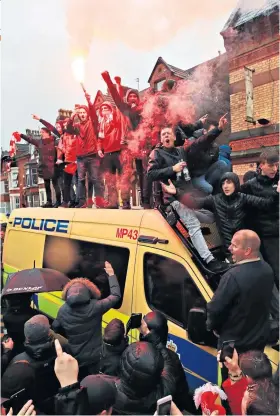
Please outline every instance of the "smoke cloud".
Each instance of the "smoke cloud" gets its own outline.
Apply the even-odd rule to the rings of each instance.
[[[67,0],[66,4],[67,24],[67,29],[70,36],[71,45],[71,53],[74,55],[80,54],[87,55],[89,51],[92,40],[96,38],[108,41],[118,41],[126,44],[134,49],[145,50],[151,50],[165,44],[169,41],[181,30],[192,25],[192,23],[199,19],[215,19],[231,11],[236,4],[236,0],[227,0],[226,2],[218,0],[211,1],[203,0],[199,2],[195,0],[188,1],[180,0],[122,0],[118,1],[112,0]]]

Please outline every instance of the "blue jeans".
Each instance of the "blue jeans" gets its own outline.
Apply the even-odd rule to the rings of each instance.
[[[209,194],[213,193],[213,189],[218,188],[221,177],[224,173],[230,171],[230,167],[224,161],[218,160],[210,166],[205,174],[198,177],[192,178],[192,183],[194,187],[208,194]]]
[[[79,157],[77,158],[78,180],[78,194],[79,202],[86,202],[86,189],[85,184],[86,174],[88,174],[88,199],[92,199],[93,189],[93,185],[94,187],[95,196],[104,197],[104,184],[101,176],[100,165],[100,159],[95,155],[88,155],[90,156]]]

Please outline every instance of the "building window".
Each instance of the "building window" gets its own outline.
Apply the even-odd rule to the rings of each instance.
[[[16,209],[20,207],[20,196],[10,195],[10,199],[11,209]]]
[[[31,183],[30,182],[30,173],[29,168],[26,168],[25,171],[25,185],[26,187],[30,187]]]
[[[10,188],[13,189],[18,187],[18,169],[14,170],[13,169],[10,173]]]
[[[156,91],[160,91],[165,81],[165,79],[163,79],[163,80],[155,82],[154,87]]]
[[[0,208],[0,212],[3,213],[10,213],[10,203],[8,202],[1,202]]]
[[[40,194],[34,194],[33,197],[33,207],[38,207],[40,206],[39,195]]]
[[[122,298],[124,293],[126,279],[129,259],[129,250],[123,247],[113,246],[96,243],[92,243],[79,240],[66,239],[47,235],[45,245],[44,252],[43,267],[50,268],[65,272],[65,266],[67,262],[68,269],[67,276],[71,279],[78,277],[85,277],[97,285],[100,290],[102,299],[110,295],[108,277],[104,270],[105,261],[110,262],[114,270],[119,282]],[[115,307],[115,309],[121,308],[122,299]],[[60,263],[64,269],[60,269]],[[58,252],[61,246],[61,253]]]
[[[38,179],[37,168],[31,168],[31,182],[32,186],[36,186],[38,183]]]
[[[32,197],[33,196],[29,195],[27,197],[27,207],[32,207]]]
[[[7,194],[9,193],[9,185],[8,180],[4,180],[4,193]]]
[[[149,306],[153,309],[158,310],[164,314],[170,319],[186,327],[190,309],[196,306],[205,306],[205,301],[198,290],[184,266],[178,262],[166,257],[154,254],[146,253],[144,257],[144,267],[145,289],[146,296]]]

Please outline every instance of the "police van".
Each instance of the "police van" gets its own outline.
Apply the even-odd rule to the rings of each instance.
[[[57,209],[27,208],[14,210],[9,219],[5,239],[3,257],[4,283],[10,274],[19,270],[35,267],[50,267],[66,273],[70,279],[77,277],[86,277],[98,284],[99,277],[104,271],[104,261],[110,261],[118,278],[121,290],[122,298],[118,305],[103,316],[103,328],[112,318],[119,318],[126,324],[131,314],[140,312],[144,315],[153,309],[162,312],[168,319],[169,332],[168,347],[175,351],[181,359],[190,388],[194,389],[206,382],[219,383],[220,375],[216,359],[217,349],[211,346],[213,341],[206,339],[206,331],[202,327],[203,317],[192,312],[205,309],[206,303],[210,301],[219,280],[201,262],[189,238],[187,231],[173,211],[149,210]],[[63,303],[60,292],[34,294],[34,303],[38,309],[51,318],[55,318],[59,309]],[[219,256],[219,236],[212,227],[202,227],[205,238],[216,257]],[[278,352],[267,346],[266,351],[274,367],[278,362]],[[138,339],[138,330],[132,330],[132,340]]]

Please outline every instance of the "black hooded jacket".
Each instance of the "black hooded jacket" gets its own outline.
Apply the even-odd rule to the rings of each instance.
[[[254,214],[254,216],[251,221],[254,229],[258,234],[261,238],[272,237],[279,237],[279,195],[276,191],[277,183],[279,179],[279,175],[272,179],[266,176],[258,175],[258,176],[248,181],[241,186],[241,191],[249,196],[258,196],[266,199],[270,198],[274,198],[276,193],[277,198],[274,199],[274,203],[270,206],[269,210],[263,211],[258,209]]]
[[[193,154],[199,153],[209,146],[220,134],[222,130],[215,128],[210,132],[191,143],[191,145],[185,149],[184,147],[175,147],[168,149],[161,146],[155,148],[151,153],[149,157],[148,172],[148,178],[152,181],[161,181],[168,184],[168,179],[171,179],[176,187],[186,192],[190,192],[195,191],[190,181],[185,181],[182,174],[178,180],[176,173],[173,170],[173,166],[180,162],[181,160],[185,161],[191,174],[190,168],[193,158]],[[164,192],[164,202],[167,203],[173,202],[176,198],[172,195],[168,194]]]
[[[120,377],[116,382],[118,393],[117,399],[114,408],[115,411],[122,414],[154,414],[157,400],[170,394],[174,395],[176,391],[176,382],[174,376],[174,365],[166,349],[155,336],[151,343],[143,342],[137,342],[130,345],[125,351],[122,357],[121,364]]]
[[[66,301],[59,311],[56,319],[53,323],[52,327],[57,334],[61,331],[65,333],[72,354],[78,361],[80,366],[92,364],[99,362],[100,356],[100,352],[102,341],[102,315],[117,304],[121,296],[119,284],[115,275],[108,277],[111,293],[107,298],[100,300],[96,299],[101,295],[96,286],[91,283],[88,279],[74,279],[65,286],[63,293],[63,297]]]
[[[121,358],[122,354],[128,345],[128,340],[125,334],[125,329],[123,323],[118,319],[113,319],[109,323],[105,329],[104,333],[100,359],[100,372],[107,375],[114,376],[119,376]]]
[[[54,338],[51,334],[48,339],[41,340],[40,342],[32,343],[25,342],[24,347],[25,351],[22,353],[14,357],[6,371],[9,371],[9,367],[13,365],[15,362],[22,361],[28,362],[34,371],[35,377],[34,395],[33,400],[40,405],[45,400],[55,395],[59,388],[59,383],[54,371],[54,365],[57,354],[56,353],[54,342]],[[53,409],[53,400],[51,404],[46,404],[47,408]],[[44,406],[39,407],[43,410]],[[23,379],[25,376],[23,373],[22,375]]]
[[[213,212],[215,216],[215,220],[226,248],[230,246],[232,238],[235,232],[245,228],[245,219],[249,211],[255,215],[260,212],[269,212],[275,201],[278,196],[276,192],[270,195],[270,198],[261,197],[240,193],[240,184],[238,176],[232,172],[226,172],[221,179],[221,185],[227,179],[231,180],[235,185],[235,192],[228,196],[222,192],[216,195],[210,195],[204,198],[197,198],[193,199],[185,198],[183,192],[177,192],[178,197],[182,203],[189,204],[198,209],[204,208]]]

